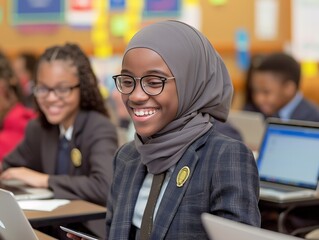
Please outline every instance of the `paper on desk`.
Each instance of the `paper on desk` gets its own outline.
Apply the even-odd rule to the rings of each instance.
[[[49,200],[28,200],[18,201],[18,203],[23,210],[29,210],[48,211],[52,211],[58,207],[69,203],[70,201],[71,200],[61,199],[51,199]]]

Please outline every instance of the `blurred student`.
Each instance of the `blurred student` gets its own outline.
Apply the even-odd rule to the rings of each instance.
[[[292,57],[284,53],[274,53],[263,57],[259,62],[255,64],[251,73],[251,85],[252,101],[261,112],[267,117],[278,117],[284,120],[292,119],[297,120],[313,121],[318,122],[319,120],[319,111],[318,107],[303,97],[303,96],[299,89],[301,76],[301,71],[299,63]],[[287,226],[291,231],[298,228],[319,224],[318,217],[318,212],[319,210],[317,206],[313,207],[301,207],[289,212],[286,217]],[[277,215],[272,212],[267,206],[261,209],[263,227],[271,229],[277,228]]]
[[[0,179],[18,179],[31,186],[52,189],[55,198],[70,199],[81,199],[105,206],[113,175],[112,168],[112,160],[117,149],[118,143],[116,129],[109,119],[109,115],[99,89],[97,79],[91,67],[89,60],[77,44],[66,44],[62,46],[54,46],[49,48],[40,56],[36,75],[34,91],[39,113],[39,118],[33,121],[28,125],[25,138],[17,148],[3,160],[3,170]],[[89,227],[97,236],[101,230],[105,233],[105,224],[102,228],[94,226],[87,225],[83,228]],[[53,230],[49,229],[44,231],[60,239],[59,231],[53,225]],[[77,224],[76,228],[81,229],[81,225]]]
[[[19,83],[15,77],[8,58],[2,53],[0,53],[0,164],[5,156],[14,149],[23,138],[25,133],[25,129],[27,125],[30,120],[36,118],[36,113],[32,110],[25,107],[22,103],[21,91]]]
[[[39,110],[39,118],[33,121],[28,125],[25,138],[17,148],[4,159],[1,179],[18,179],[33,187],[50,188],[53,192],[55,198],[74,199],[82,199],[105,206],[106,196],[112,180],[112,160],[117,147],[117,135],[114,127],[110,120],[98,87],[97,79],[93,72],[88,58],[76,44],[66,44],[62,46],[54,46],[47,49],[40,57],[35,82],[34,92]]]
[[[315,105],[303,97],[303,96],[299,89],[301,76],[301,71],[299,63],[292,57],[284,53],[273,53],[263,58],[258,65],[255,66],[251,74],[251,88],[252,100],[256,107],[267,117],[277,117],[286,120],[290,119],[310,121],[319,121],[319,108]]]
[[[12,65],[14,72],[18,79],[22,88],[23,98],[24,104],[28,107],[35,108],[35,104],[32,90],[34,85],[36,67],[37,63],[37,59],[38,60],[36,55],[30,52],[21,52],[13,59],[12,64]]]

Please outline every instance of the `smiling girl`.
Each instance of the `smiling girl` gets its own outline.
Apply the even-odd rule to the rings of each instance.
[[[25,138],[19,146],[9,155],[4,159],[1,179],[18,179],[31,186],[36,187],[48,188],[52,190],[55,198],[74,199],[81,199],[96,203],[104,206],[106,202],[106,196],[111,183],[112,175],[112,160],[117,147],[117,136],[115,128],[111,122],[98,87],[98,82],[92,70],[89,60],[79,47],[74,44],[66,44],[62,46],[54,46],[47,49],[42,55],[39,60],[36,77],[35,86],[33,90],[39,110],[39,118],[28,125]]]
[[[117,151],[114,162],[114,177],[108,202],[106,239],[208,239],[199,217],[204,211],[239,222],[259,226],[260,216],[258,208],[259,180],[257,169],[252,152],[242,143],[221,134],[216,130],[216,120],[226,122],[230,107],[233,89],[227,70],[222,60],[206,38],[199,31],[184,23],[176,21],[164,21],[147,26],[137,33],[129,43],[124,54],[121,73],[113,77],[118,90],[134,124],[136,132],[134,141],[126,144]],[[69,237],[77,238],[69,234]]]

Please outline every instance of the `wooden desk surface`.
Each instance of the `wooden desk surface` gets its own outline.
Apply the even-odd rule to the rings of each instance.
[[[68,204],[61,206],[54,210],[49,212],[43,211],[38,211],[24,210],[25,215],[31,224],[34,228],[39,227],[53,225],[53,224],[72,223],[81,222],[91,220],[101,219],[105,218],[106,212],[106,208],[92,203],[81,200],[73,200]]]

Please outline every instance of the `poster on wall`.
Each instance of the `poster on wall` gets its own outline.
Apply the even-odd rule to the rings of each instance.
[[[144,5],[144,9],[143,16],[146,17],[178,17],[180,16],[181,8],[181,0],[145,0]]]
[[[66,23],[72,26],[77,27],[91,27],[96,20],[98,15],[96,11],[96,8],[94,8],[94,0],[68,0],[66,4]]]
[[[191,4],[186,2],[182,5],[181,16],[177,19],[190,25],[199,30],[201,30],[202,24],[202,14],[201,7],[199,3],[200,2],[192,3]]]
[[[292,3],[292,40],[292,51],[294,55],[298,60],[303,61],[319,61],[319,31],[317,31],[315,26],[318,26],[319,22],[319,1],[315,0],[293,0]]]
[[[64,23],[64,0],[27,0],[29,1],[23,0],[13,0],[9,2],[11,10],[11,18],[12,24],[16,26],[23,25],[33,25],[54,24],[60,24]]]
[[[254,29],[256,37],[259,40],[271,41],[275,40],[278,36],[279,14],[279,4],[278,0],[255,0],[255,17],[254,15],[255,20]]]
[[[121,11],[125,10],[126,4],[126,0],[110,0],[110,10],[112,11],[116,11],[120,10]]]

